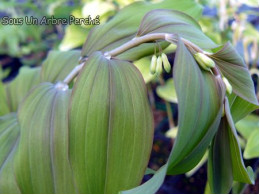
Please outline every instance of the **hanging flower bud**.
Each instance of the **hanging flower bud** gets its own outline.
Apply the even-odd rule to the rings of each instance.
[[[210,71],[210,67],[211,68],[215,67],[215,62],[210,58],[204,54],[202,53],[197,53],[193,55],[195,56],[194,57],[200,66],[205,70]]]
[[[165,53],[162,53],[161,58],[162,56],[163,65],[164,69],[168,74],[171,70],[171,66]]]
[[[163,67],[162,62],[162,58],[160,55],[157,59],[156,72],[157,75],[159,75],[163,72],[163,68],[162,65]]]
[[[222,80],[223,78],[223,82],[224,82],[226,87],[226,91],[230,94],[232,93],[232,87],[228,80],[226,79],[228,78],[223,77]]]
[[[150,70],[151,74],[155,74],[156,71],[157,59],[156,55],[153,55],[151,61]]]

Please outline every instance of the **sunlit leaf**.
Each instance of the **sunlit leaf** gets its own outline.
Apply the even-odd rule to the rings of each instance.
[[[133,62],[134,64],[138,69],[141,73],[144,79],[145,83],[148,83],[156,77],[156,76],[151,74],[150,71],[150,67],[151,59],[148,57],[144,57],[146,58],[141,58],[140,60]]]
[[[177,96],[175,88],[173,79],[168,79],[165,84],[166,85],[160,86],[158,86],[156,90],[157,94],[158,94],[158,96],[165,100],[173,103],[177,103]]]
[[[146,169],[150,155],[152,145],[153,133],[153,123],[152,114],[148,103],[145,84],[140,73],[134,65],[126,61],[106,59],[99,51],[89,57],[74,86],[71,100],[69,116],[70,132],[69,136],[70,148],[70,159],[79,193],[117,193],[122,190],[126,190],[138,186],[141,181]]]
[[[72,25],[68,25],[66,28],[64,37],[59,47],[60,50],[65,51],[79,47],[83,45],[90,30],[91,29],[85,28],[79,25],[71,24]]]
[[[248,139],[250,136],[253,131],[254,133],[254,131],[259,129],[259,118],[255,115],[249,115],[247,116],[241,120],[236,123],[236,127],[239,133],[246,139]]]
[[[247,142],[244,153],[244,158],[247,159],[255,158],[259,157],[259,129],[257,129],[253,131],[250,135],[247,141]]]

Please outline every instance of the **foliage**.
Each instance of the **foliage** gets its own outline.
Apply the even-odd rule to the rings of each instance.
[[[176,175],[194,171],[208,158],[208,178],[207,191],[214,193],[229,193],[234,182],[254,184],[254,172],[250,166],[245,166],[239,140],[239,134],[247,141],[244,153],[244,158],[258,157],[257,143],[253,141],[259,136],[258,120],[248,114],[257,109],[258,105],[253,83],[247,66],[230,42],[219,46],[203,33],[198,22],[202,7],[193,1],[166,0],[158,3],[144,2],[136,2],[125,7],[109,21],[108,17],[114,13],[114,6],[106,2],[89,3],[90,7],[99,5],[106,7],[101,14],[104,24],[95,27],[77,26],[67,26],[65,38],[59,47],[64,50],[80,46],[88,34],[82,50],[58,51],[54,50],[50,52],[40,68],[23,67],[16,78],[9,83],[0,83],[0,150],[0,193],[156,193],[167,175]],[[158,82],[162,84],[155,91],[167,104],[170,127],[174,132],[174,144],[166,163],[157,171],[147,168],[152,146],[154,129],[152,114],[146,92],[146,84]],[[167,68],[167,72],[173,70],[166,84],[162,78],[162,71],[149,72],[151,55],[158,59],[163,56],[164,64],[169,61],[164,53],[170,54],[175,53],[173,66]],[[178,127],[172,126],[171,107],[169,110],[169,102],[178,104]],[[67,12],[76,15],[85,15],[90,12],[89,7],[76,8]],[[154,175],[146,183],[140,184],[145,173]],[[59,1],[52,5],[59,14],[63,14],[57,10],[64,7]],[[22,36],[18,33],[17,38],[10,47],[18,48],[18,42]],[[232,94],[228,88],[227,82],[232,88]],[[161,62],[153,65],[163,66]],[[74,37],[80,37],[76,42]],[[201,68],[201,63],[206,66]],[[251,126],[253,130],[247,130]],[[196,58],[199,53],[200,59]],[[207,67],[209,60],[211,64]]]

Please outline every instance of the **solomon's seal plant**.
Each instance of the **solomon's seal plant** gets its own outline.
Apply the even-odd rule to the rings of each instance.
[[[205,35],[194,18],[198,18],[198,5],[190,1],[184,8],[181,2],[175,0],[175,10],[166,9],[170,1],[156,4],[135,3],[125,8],[107,23],[92,29],[81,51],[51,52],[41,68],[33,69],[24,68],[15,80],[4,86],[0,86],[1,97],[0,138],[0,193],[154,193],[158,190],[166,175],[175,175],[188,172],[198,164],[208,150],[208,183],[211,193],[228,193],[234,181],[251,184],[255,183],[252,167],[245,167],[242,156],[238,136],[234,124],[257,108],[258,104],[254,91],[254,86],[247,68],[241,58],[230,43],[219,47]],[[150,71],[158,77],[165,71],[172,74],[177,96],[178,102],[178,133],[167,162],[156,172],[147,168],[153,141],[153,119],[146,92],[146,87],[141,73],[134,65],[136,61],[145,57],[151,59]],[[151,179],[141,185],[140,184],[145,173],[154,175]],[[166,55],[175,52],[174,65],[170,64]],[[17,89],[21,91],[23,100],[16,96]],[[153,49],[159,46],[159,54]],[[132,16],[133,11],[138,14]]]

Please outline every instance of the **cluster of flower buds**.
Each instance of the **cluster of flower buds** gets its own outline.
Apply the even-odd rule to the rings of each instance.
[[[150,69],[151,74],[155,74],[155,72],[158,76],[159,75],[163,72],[163,68],[168,74],[171,70],[171,66],[165,53],[162,53],[161,56],[156,57],[156,55],[153,55],[152,58],[151,62]]]
[[[203,68],[205,70],[210,71],[210,69],[215,67],[215,62],[213,60],[203,53],[198,53],[194,54],[194,57],[202,69]]]

